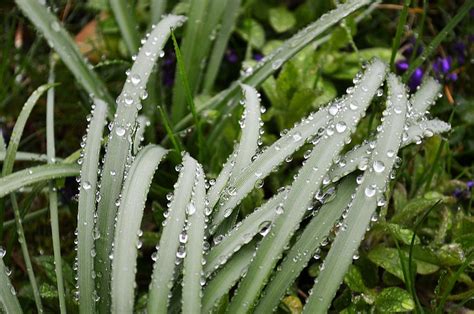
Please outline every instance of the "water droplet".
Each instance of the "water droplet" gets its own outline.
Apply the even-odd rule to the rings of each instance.
[[[339,110],[336,104],[332,104],[328,109],[329,114],[333,116],[335,116]]]
[[[375,160],[373,164],[373,168],[375,172],[380,173],[384,171],[385,170],[385,166],[383,162],[379,160]]]
[[[292,136],[293,140],[296,142],[300,141],[302,138],[301,133],[299,132],[295,132]]]
[[[196,209],[193,203],[189,203],[186,209],[186,211],[189,216],[193,215],[196,211]]]
[[[345,122],[341,121],[336,124],[336,131],[339,133],[343,133],[347,128],[347,126]]]
[[[395,154],[394,150],[391,150],[391,149],[387,151],[387,157],[392,158]]]
[[[92,187],[91,186],[90,182],[86,181],[84,181],[82,185],[82,186],[84,190],[88,190]]]
[[[365,188],[365,195],[370,198],[374,196],[376,192],[376,186],[374,185],[370,185]]]
[[[265,237],[267,235],[271,228],[271,221],[263,221],[259,226],[259,231],[260,235],[264,236]]]
[[[283,62],[283,60],[281,59],[276,59],[276,60],[272,62],[272,69],[275,70],[279,69],[281,66]]]
[[[124,130],[126,129],[121,126],[117,126],[115,129],[115,131],[116,135],[120,137],[124,136],[126,131]]]
[[[51,27],[53,31],[58,32],[60,31],[60,25],[57,21],[53,21],[51,24]]]
[[[135,86],[137,86],[141,81],[141,77],[137,74],[133,74],[131,77],[131,83]]]

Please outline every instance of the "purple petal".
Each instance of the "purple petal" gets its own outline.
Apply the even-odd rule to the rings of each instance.
[[[421,68],[417,68],[412,75],[409,80],[408,85],[409,86],[411,91],[415,91],[420,84],[421,84],[423,77],[424,74],[422,69]]]
[[[408,61],[403,59],[404,60],[398,60],[395,65],[398,73],[402,73],[406,71],[409,67],[409,65]]]

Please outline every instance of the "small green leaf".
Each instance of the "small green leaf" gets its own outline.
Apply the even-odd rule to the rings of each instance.
[[[245,19],[242,24],[242,25],[238,30],[239,35],[245,40],[252,46],[256,48],[262,48],[265,43],[265,32],[262,26],[258,22],[253,19]]]
[[[383,290],[377,297],[375,303],[376,307],[380,312],[385,313],[404,312],[409,311],[414,309],[415,304],[409,293],[405,290],[397,287],[391,287]]]
[[[397,240],[402,242],[402,243],[410,246],[413,235],[413,231],[406,229],[402,228],[400,225],[389,223],[383,223],[385,224],[381,224],[381,226],[385,231],[394,236]],[[419,244],[420,243],[420,239],[416,236],[415,237],[415,244]]]
[[[365,284],[361,273],[357,266],[351,265],[349,269],[344,278],[344,283],[354,292],[363,293],[367,291],[368,289]]]
[[[269,20],[270,24],[274,30],[278,33],[282,33],[289,30],[296,24],[296,20],[293,14],[284,6],[269,9]]]
[[[302,313],[303,305],[301,301],[298,297],[294,295],[292,295],[285,297],[282,301],[282,302],[286,307],[290,314],[297,314]]]

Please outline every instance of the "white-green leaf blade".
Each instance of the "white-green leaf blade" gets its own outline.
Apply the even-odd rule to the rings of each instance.
[[[95,281],[93,276],[94,270],[94,258],[92,252],[95,250],[94,245],[94,227],[96,211],[96,196],[98,176],[98,171],[100,163],[100,154],[103,131],[106,122],[107,112],[107,104],[103,101],[99,99],[95,99],[90,123],[87,129],[85,144],[83,152],[80,180],[77,221],[78,219],[77,234],[78,245],[77,248],[77,265],[79,300],[80,300],[79,307],[80,313],[91,313],[95,311],[95,301],[94,297],[95,285]]]
[[[5,253],[4,249],[0,246],[0,309],[5,311],[8,314],[12,314],[23,313],[16,295],[16,291],[10,281],[10,279],[7,275],[6,267],[3,261],[3,257]]]
[[[97,224],[100,237],[96,242],[97,255],[95,261],[96,272],[100,275],[95,279],[99,287],[98,292],[101,297],[99,301],[100,311],[108,311],[110,307],[110,262],[109,258],[113,240],[115,219],[117,210],[116,201],[119,197],[122,187],[124,171],[133,145],[132,140],[138,112],[141,107],[141,99],[153,67],[163,48],[172,28],[179,27],[185,20],[183,16],[168,15],[152,30],[147,40],[140,50],[124,86],[122,92],[118,98],[118,106],[107,146],[104,165],[102,171],[100,194],[101,199],[98,204],[98,211]]]
[[[290,250],[278,268],[276,273],[264,291],[262,296],[254,312],[258,313],[271,312],[276,308],[287,290],[306,266],[315,253],[322,241],[326,238],[336,222],[341,216],[350,201],[356,185],[354,179],[349,177],[342,182],[337,188],[335,199],[323,205],[305,228],[300,237]]]
[[[335,113],[333,122],[327,126],[325,134],[317,142],[311,154],[299,172],[291,187],[287,198],[284,203],[284,213],[276,219],[270,231],[262,241],[246,275],[241,282],[233,299],[228,308],[229,312],[244,313],[252,310],[259,295],[266,283],[273,268],[281,257],[283,251],[301,220],[315,193],[322,185],[323,179],[333,162],[340,152],[354,130],[360,118],[364,114],[366,109],[384,78],[386,67],[381,61],[374,60],[367,69],[361,80],[348,97],[348,102],[345,106],[341,105]]]
[[[134,286],[136,269],[137,249],[137,244],[139,240],[139,233],[148,192],[155,170],[160,162],[166,154],[166,150],[158,146],[150,145],[141,150],[137,156],[130,169],[122,191],[122,196],[117,216],[117,220],[115,232],[112,265],[112,279],[111,283],[112,305],[112,313],[132,313],[134,304]]]
[[[75,176],[79,175],[79,167],[75,164],[54,164],[50,165],[43,165],[29,168],[19,171],[13,173],[4,177],[0,178],[0,197],[3,197],[23,187],[36,183],[53,179]]]
[[[204,290],[202,301],[202,313],[209,313],[219,299],[227,293],[244,274],[255,252],[255,243],[250,243],[239,250],[224,266],[214,277],[209,280]]]
[[[381,129],[377,136],[375,148],[371,155],[370,161],[362,182],[357,188],[355,197],[349,208],[347,217],[344,222],[347,229],[338,233],[324,262],[325,268],[320,272],[304,310],[305,313],[325,313],[330,305],[331,301],[339,286],[347,269],[352,262],[352,258],[370,222],[370,218],[377,207],[377,200],[385,189],[400,146],[407,110],[407,96],[404,87],[392,73],[388,78],[389,90],[389,102]]]
[[[197,162],[187,154],[183,157],[183,165],[176,186],[172,201],[169,207],[168,216],[165,221],[161,236],[158,250],[156,254],[156,261],[153,266],[153,271],[152,278],[149,289],[147,309],[149,313],[162,313],[166,312],[169,301],[169,295],[173,282],[176,258],[180,258],[177,253],[180,245],[179,238],[184,226],[187,207],[188,207],[195,182],[195,177],[197,166]]]
[[[278,208],[282,203],[288,191],[284,190],[276,195],[259,208],[255,210],[240,222],[223,237],[222,241],[212,248],[206,256],[206,263],[204,269],[204,273],[208,276],[218,268],[227,262],[227,260],[243,246],[251,241],[256,234],[263,228],[271,224],[279,212]]]
[[[201,309],[201,299],[202,287],[201,283],[203,279],[202,274],[203,267],[204,243],[206,224],[205,206],[206,200],[205,176],[201,165],[197,165],[196,172],[195,185],[193,190],[190,204],[187,213],[187,232],[185,236],[187,240],[185,245],[186,255],[184,260],[183,275],[182,300],[182,313],[199,313]]]
[[[133,7],[130,7],[129,1],[121,0],[109,0],[110,8],[111,8],[121,33],[126,46],[130,54],[134,55],[137,51],[139,46],[139,41],[138,24],[135,17]]]

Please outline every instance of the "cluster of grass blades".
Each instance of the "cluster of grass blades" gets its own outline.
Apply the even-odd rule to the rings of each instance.
[[[255,88],[290,58],[330,27],[370,1],[347,1],[289,40],[242,78],[196,111],[208,108],[230,110],[237,105],[242,90],[244,108],[240,141],[215,180],[206,181],[204,167],[188,153],[181,153],[182,163],[176,166],[179,175],[165,213],[159,242],[153,255],[153,271],[145,300],[148,313],[182,312],[187,313],[211,312],[224,296],[228,295],[227,311],[233,313],[270,312],[277,307],[288,288],[331,234],[336,234],[304,309],[305,313],[324,313],[330,305],[377,207],[386,204],[383,195],[398,164],[398,152],[403,146],[449,130],[449,124],[426,117],[426,111],[435,101],[440,86],[429,78],[416,94],[410,97],[400,79],[387,71],[387,65],[376,59],[367,63],[363,72],[359,73],[345,95],[310,114],[266,149],[259,147],[262,123],[259,93]],[[55,17],[37,1],[17,0],[18,4],[49,41],[86,90],[94,95],[91,117],[77,165],[76,154],[62,160],[53,160],[54,148],[49,137],[48,164],[12,172],[19,141],[28,116],[35,102],[52,84],[40,87],[25,105],[4,155],[3,173],[0,179],[0,198],[10,195],[21,245],[38,311],[43,309],[22,228],[22,221],[16,205],[15,193],[23,187],[68,176],[80,176],[77,234],[77,288],[75,296],[81,313],[132,313],[136,306],[135,279],[143,215],[148,193],[155,171],[169,150],[151,143],[139,149],[145,123],[138,115],[147,94],[146,87],[154,65],[173,29],[182,25],[187,18],[173,15],[164,16],[145,38],[115,105],[95,74],[77,52],[72,42]],[[260,187],[265,178],[304,145],[312,146],[294,180],[253,212],[239,221],[239,204],[251,191]],[[388,87],[386,106],[376,136],[347,152],[343,151],[367,109],[386,80]],[[0,304],[7,313],[20,313],[21,308],[2,261],[4,250],[0,248]],[[192,76],[176,90],[177,106],[198,89],[197,76]],[[185,46],[191,47],[208,26],[196,29],[187,26],[188,37]],[[174,122],[187,122],[185,107],[175,109]],[[181,69],[195,58],[185,53],[179,60]],[[137,42],[128,29],[127,45],[132,52]],[[103,153],[103,132],[108,118],[113,117],[108,124],[109,131]],[[112,1],[116,12],[124,12],[123,1]],[[41,160],[40,156],[24,154],[21,158]],[[215,77],[215,69],[205,76],[212,82]],[[212,9],[219,13],[223,8],[216,4]],[[57,267],[57,277],[60,282],[62,269]],[[196,11],[193,20],[206,12]],[[53,200],[50,212],[57,214]],[[357,177],[351,174],[356,170],[363,173]],[[221,45],[212,53],[221,54]],[[223,42],[229,30],[224,27]],[[204,90],[213,85],[205,81]],[[123,22],[122,29],[131,27]],[[202,54],[212,49],[206,46]],[[293,241],[299,229],[300,237]],[[230,5],[240,2],[229,0]]]

